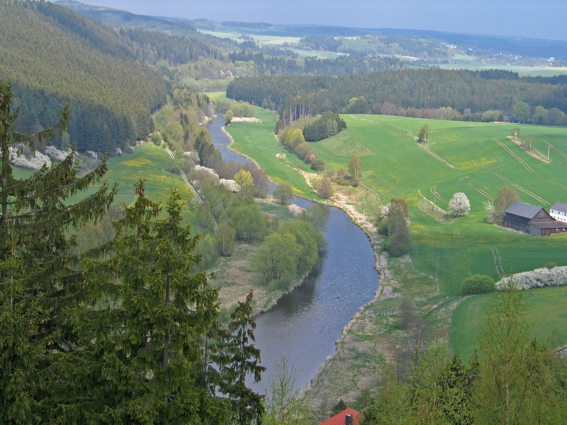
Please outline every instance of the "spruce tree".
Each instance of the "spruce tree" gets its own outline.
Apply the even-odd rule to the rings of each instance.
[[[90,276],[88,284],[91,303],[90,309],[77,308],[72,318],[85,350],[86,362],[97,367],[99,371],[84,377],[94,383],[90,388],[83,388],[88,397],[75,401],[84,405],[86,420],[95,423],[201,423],[200,412],[201,388],[197,385],[194,373],[195,365],[201,361],[202,353],[199,341],[218,316],[218,291],[209,286],[210,274],[205,272],[195,274],[191,272],[200,259],[194,252],[200,237],[191,235],[191,226],[182,226],[182,205],[178,191],[173,191],[166,207],[166,217],[160,217],[160,206],[145,197],[144,182],[137,183],[135,204],[126,209],[123,218],[117,222],[117,238],[112,244],[113,255],[103,261],[87,259],[85,264]]]
[[[12,93],[11,86],[0,81],[0,150],[2,163],[0,193],[1,212],[0,221],[0,334],[0,423],[30,423],[46,417],[46,401],[51,383],[58,381],[56,365],[60,357],[76,349],[76,336],[71,332],[65,309],[84,297],[83,273],[77,258],[71,253],[76,241],[67,234],[71,227],[80,227],[84,222],[100,219],[112,201],[115,191],[104,184],[95,193],[72,205],[69,198],[82,192],[101,178],[106,170],[106,161],[84,177],[76,176],[79,170],[75,150],[62,162],[42,169],[27,179],[15,179],[9,159],[11,150],[26,146],[34,151],[37,144],[43,144],[66,129],[69,116],[69,106],[64,107],[56,124],[52,127],[34,134],[21,134],[14,129],[18,114],[11,111]]]

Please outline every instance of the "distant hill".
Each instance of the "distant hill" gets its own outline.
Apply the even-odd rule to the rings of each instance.
[[[202,20],[195,21],[140,15],[121,10],[91,5],[71,0],[62,0],[55,3],[72,10],[80,14],[101,22],[116,29],[123,28],[135,28],[146,30],[156,31],[170,35],[181,37],[186,36],[208,43],[212,45],[230,50],[235,48],[237,43],[226,38],[221,38],[208,35],[198,32],[195,27],[195,23],[200,27],[209,26],[213,23]]]
[[[91,150],[113,154],[117,147],[123,148],[125,144],[147,135],[149,131],[150,112],[166,101],[167,89],[165,79],[155,70],[139,63],[130,48],[113,29],[78,14],[64,7],[47,2],[20,1],[16,2],[0,0],[2,12],[0,16],[0,80],[12,82],[14,90],[14,106],[21,108],[17,125],[20,131],[33,131],[53,124],[64,102],[71,103],[70,141],[78,145],[80,151]]]

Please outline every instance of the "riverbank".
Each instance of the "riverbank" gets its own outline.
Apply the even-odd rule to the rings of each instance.
[[[440,296],[434,279],[416,270],[409,255],[391,259],[382,251],[383,239],[377,235],[374,218],[384,205],[376,190],[364,183],[364,178],[371,178],[373,171],[369,170],[365,172],[358,187],[334,185],[335,195],[329,200],[321,200],[313,189],[313,182],[321,176],[310,171],[299,159],[292,155],[282,155],[287,152],[274,141],[272,128],[262,124],[242,123],[230,128],[236,139],[230,137],[230,151],[249,157],[253,154],[257,163],[279,181],[292,182],[301,195],[321,204],[336,207],[346,214],[350,223],[360,229],[371,246],[373,255],[373,268],[380,273],[380,286],[377,277],[373,284],[372,298],[359,301],[356,308],[332,338],[333,345],[326,358],[322,358],[303,396],[310,411],[319,413],[322,419],[327,416],[331,408],[341,399],[352,405],[354,401],[369,400],[369,392],[375,391],[382,372],[386,365],[393,362],[399,348],[407,339],[407,335],[397,326],[400,297],[407,296],[411,298],[421,316],[426,317],[436,335],[446,339],[452,312],[460,300]],[[355,282],[358,276],[356,267],[345,271],[344,279]],[[345,298],[344,290],[336,298]],[[302,347],[294,347],[295,351],[301,351]],[[283,326],[294,326],[284,322]]]
[[[305,181],[304,177],[295,171],[308,168],[300,159],[289,155],[285,159],[276,156],[285,152],[273,139],[273,126],[264,119],[262,123],[236,123],[221,131],[220,121],[212,124],[213,142],[219,141],[218,147],[227,157],[236,156],[235,152],[255,162],[268,173],[272,182],[288,181],[294,185],[298,197],[294,202],[304,208],[310,208],[313,204],[306,200],[311,199],[333,208],[326,209],[327,224],[324,234],[328,244],[320,269],[310,276],[295,290],[281,298],[272,309],[263,314],[258,315],[256,332],[257,346],[262,352],[262,362],[268,369],[260,384],[253,387],[261,392],[267,389],[270,376],[281,356],[286,356],[297,371],[296,389],[301,389],[314,378],[327,357],[333,355],[336,350],[335,342],[360,308],[375,297],[378,285],[378,275],[375,270],[376,259],[368,238],[344,211],[345,205],[339,210],[332,202],[323,201]],[[241,163],[243,158],[233,158]],[[256,147],[250,152],[250,146]]]
[[[261,284],[261,276],[250,269],[250,260],[260,246],[251,245],[243,243],[236,245],[234,252],[230,257],[220,257],[216,267],[212,270],[217,278],[212,284],[219,289],[219,301],[227,313],[236,306],[238,301],[244,301],[249,292],[254,290],[253,307],[253,316],[267,311],[275,305],[281,297],[291,292],[303,283],[312,270],[307,272],[291,281],[286,290],[268,290],[267,285]],[[268,198],[255,200],[261,210],[273,217],[276,216],[280,222],[292,219],[293,214],[289,210],[289,206],[284,206],[276,202],[274,197],[269,196]],[[277,213],[265,212],[268,207],[271,211],[275,209],[281,211]]]

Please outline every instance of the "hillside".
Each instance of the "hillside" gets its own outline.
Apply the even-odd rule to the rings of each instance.
[[[14,90],[14,106],[20,108],[19,130],[25,132],[52,125],[64,102],[69,102],[71,107],[71,120],[69,128],[70,142],[77,144],[80,151],[90,150],[114,154],[116,149],[145,136],[149,133],[150,112],[165,102],[167,90],[166,83],[158,72],[137,62],[129,48],[112,29],[75,13],[63,7],[44,2],[11,2],[1,1],[2,13],[0,17],[0,37],[2,44],[0,51],[0,79],[12,83]]]

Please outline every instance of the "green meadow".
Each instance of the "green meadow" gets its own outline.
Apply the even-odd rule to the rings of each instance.
[[[129,205],[134,199],[134,185],[141,179],[145,179],[146,194],[151,200],[165,204],[173,188],[177,188],[188,205],[186,214],[189,218],[192,214],[189,205],[193,196],[179,175],[170,173],[164,170],[171,161],[166,151],[150,143],[136,147],[134,154],[126,154],[120,157],[113,158],[109,161],[108,170],[103,180],[107,181],[110,185],[118,184],[118,192],[114,200],[114,204],[122,203]],[[86,194],[93,194],[100,186],[100,182],[88,190],[69,199],[70,204],[84,198]],[[14,174],[16,178],[25,178],[31,175],[32,171],[14,168]]]
[[[491,123],[475,123],[416,119],[401,117],[365,115],[361,116],[343,116],[348,130],[336,136],[318,143],[315,148],[328,167],[346,166],[353,154],[361,157],[365,174],[364,182],[378,191],[384,205],[392,198],[407,198],[412,222],[412,243],[411,255],[414,265],[422,272],[434,277],[438,271],[441,293],[445,295],[458,295],[463,278],[476,273],[487,274],[498,280],[499,274],[524,271],[544,266],[548,261],[567,266],[567,235],[537,238],[507,230],[487,223],[483,203],[496,197],[498,190],[505,186],[512,186],[517,190],[522,201],[548,208],[556,201],[567,201],[567,135],[564,128],[520,125],[521,134],[536,138],[534,148],[546,156],[550,144],[550,163],[545,162],[532,156],[507,138],[511,133],[512,125]],[[433,204],[446,211],[450,200],[455,192],[465,192],[471,203],[471,215],[453,220],[435,212]],[[414,140],[420,129],[426,123],[431,129],[427,143],[419,144]]]
[[[406,198],[410,208],[412,246],[410,254],[414,267],[426,276],[439,276],[440,296],[459,296],[463,278],[476,273],[491,275],[497,281],[501,275],[542,267],[549,262],[567,266],[567,234],[539,238],[515,232],[487,223],[483,203],[496,197],[500,187],[511,186],[517,190],[521,201],[549,208],[556,201],[567,202],[567,131],[560,127],[520,125],[521,135],[534,137],[534,148],[544,156],[550,151],[550,162],[535,158],[507,138],[514,126],[509,124],[444,121],[375,115],[342,115],[348,129],[333,137],[312,145],[328,168],[347,167],[349,159],[358,154],[363,162],[364,184],[374,189],[385,206],[391,198]],[[307,169],[296,157],[279,146],[274,138],[270,112],[259,110],[258,117],[264,120],[264,124],[234,123],[228,128],[235,140],[234,148],[252,157],[276,180],[291,181],[302,195],[313,198],[317,195],[307,188],[302,178],[293,168]],[[471,203],[470,216],[455,219],[435,210],[433,204],[445,211],[452,196],[457,192],[465,192]],[[415,141],[421,127],[429,124],[430,132],[427,143],[419,144]],[[465,302],[471,307],[482,302],[483,297],[473,297]],[[567,327],[567,317],[558,317],[560,326]],[[276,153],[286,153],[286,160],[276,159]],[[363,211],[374,216],[379,211]]]
[[[528,334],[531,339],[535,338],[545,344],[550,338],[553,345],[558,340],[564,344],[567,339],[567,311],[565,307],[567,303],[567,287],[549,287],[529,290],[522,293],[524,302],[526,307],[525,320],[528,325]],[[453,313],[451,328],[449,334],[451,347],[455,353],[459,353],[464,359],[468,359],[473,352],[479,345],[481,329],[485,321],[486,313],[492,301],[492,295],[478,295],[470,297],[460,304]]]

